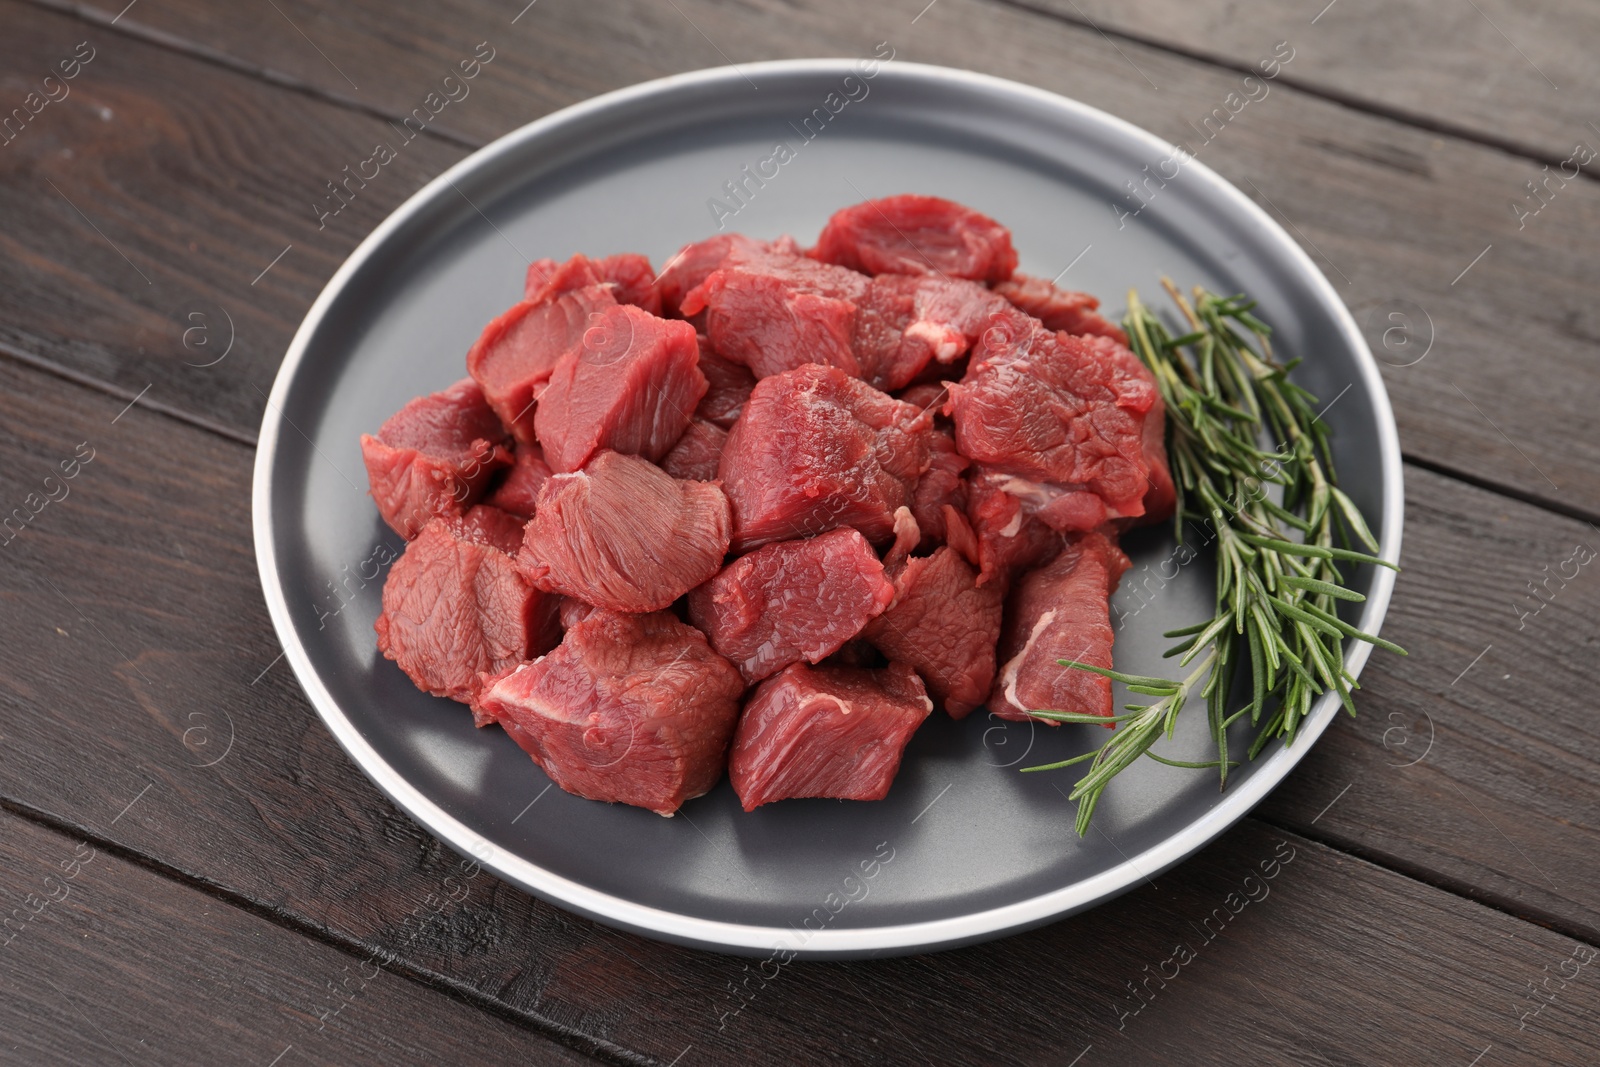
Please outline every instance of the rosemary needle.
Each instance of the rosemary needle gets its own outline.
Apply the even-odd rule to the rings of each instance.
[[[1192,304],[1162,279],[1191,331],[1177,337],[1130,291],[1124,325],[1134,351],[1152,372],[1167,408],[1167,450],[1178,497],[1174,524],[1180,545],[1190,524],[1203,528],[1215,546],[1216,600],[1212,619],[1166,634],[1183,640],[1167,654],[1189,671],[1181,681],[1130,675],[1063,659],[1061,665],[1099,673],[1155,700],[1110,720],[1117,730],[1099,749],[1070,760],[1024,769],[1044,772],[1087,761],[1090,766],[1069,795],[1078,805],[1076,831],[1085,835],[1099,799],[1113,778],[1143,756],[1181,767],[1216,768],[1223,788],[1230,768],[1226,729],[1247,715],[1256,732],[1247,754],[1253,759],[1275,738],[1290,743],[1321,694],[1333,688],[1351,715],[1356,678],[1345,668],[1343,642],[1348,636],[1405,655],[1399,646],[1359,630],[1339,617],[1336,602],[1365,600],[1347,585],[1340,564],[1394,565],[1373,555],[1379,547],[1356,504],[1336,486],[1327,427],[1316,413],[1317,398],[1288,378],[1294,364],[1278,364],[1271,355],[1268,327],[1253,315],[1254,303],[1242,296],[1220,297],[1197,287]],[[1151,750],[1159,738],[1172,736],[1178,715],[1195,694],[1205,699],[1217,759],[1202,764],[1168,759]],[[1036,710],[1034,717],[1056,722],[1107,723],[1099,716]],[[1250,697],[1242,706],[1228,710],[1235,677],[1248,678]],[[1264,437],[1277,443],[1270,451],[1259,444]]]

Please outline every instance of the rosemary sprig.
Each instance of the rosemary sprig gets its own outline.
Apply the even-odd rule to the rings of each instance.
[[[1348,636],[1405,655],[1400,646],[1356,629],[1338,616],[1336,602],[1365,600],[1346,585],[1339,564],[1361,562],[1398,569],[1372,554],[1379,548],[1357,505],[1336,486],[1327,427],[1316,412],[1317,398],[1287,378],[1295,363],[1279,364],[1271,356],[1268,327],[1252,314],[1254,303],[1241,296],[1223,297],[1196,288],[1192,305],[1164,278],[1163,282],[1191,329],[1177,337],[1131,291],[1124,325],[1132,347],[1153,373],[1168,411],[1167,448],[1178,496],[1175,526],[1180,545],[1191,523],[1215,546],[1216,608],[1211,620],[1164,635],[1184,639],[1166,654],[1191,670],[1182,681],[1129,675],[1063,659],[1061,665],[1096,672],[1156,700],[1111,720],[1118,728],[1101,748],[1070,760],[1026,769],[1040,772],[1092,760],[1069,796],[1078,803],[1077,831],[1084,835],[1102,792],[1116,775],[1142,756],[1182,767],[1217,767],[1222,788],[1228,781],[1227,727],[1247,715],[1257,734],[1247,753],[1252,759],[1276,737],[1290,744],[1318,697],[1331,688],[1353,716],[1356,679],[1344,666],[1343,643]],[[1195,692],[1205,699],[1217,759],[1200,765],[1167,759],[1151,750],[1158,738],[1171,737],[1180,711]],[[1235,677],[1249,676],[1250,699],[1230,712],[1228,703]],[[1060,722],[1108,722],[1097,716],[1037,710],[1034,717]],[[1263,437],[1278,443],[1270,452],[1259,445]]]

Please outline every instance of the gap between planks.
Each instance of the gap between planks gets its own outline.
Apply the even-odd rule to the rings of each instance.
[[[221,50],[129,20],[114,19],[97,8],[61,0],[25,0],[33,6],[75,18],[164,49],[350,111],[393,122],[402,116],[268,68],[252,65]],[[287,929],[358,956],[369,946],[275,910],[218,884],[202,880],[155,857],[123,846],[19,801],[0,797],[1,808],[62,835],[91,841],[123,859],[215,897]],[[1521,911],[1494,895],[1482,895],[1469,884],[1431,877],[1389,855],[1375,860],[1371,853],[1315,831],[1255,815],[1253,819],[1450,895],[1477,903],[1518,921],[1540,926],[1576,940],[1600,945],[1594,931],[1571,926],[1546,913]],[[1544,164],[1555,165],[1561,161],[1533,146],[1373,102],[1284,75],[1284,86],[1358,112]],[[397,969],[408,978],[554,1039],[585,1054],[622,1064],[651,1062],[623,1048],[599,1043],[581,1033],[518,1012],[443,976],[406,965]],[[1220,69],[1249,74],[1254,69],[1233,59],[1116,28],[1105,28],[1024,0],[985,0],[995,4]],[[1600,523],[1600,514],[1403,453],[1405,463],[1577,521]],[[0,342],[0,356],[92,391],[128,400],[131,392]],[[255,436],[153,400],[141,407],[253,449]],[[467,150],[482,147],[487,141],[432,126],[423,133]],[[1600,175],[1583,174],[1600,182]]]
[[[1555,514],[1594,526],[1600,526],[1600,511],[1589,511],[1565,501],[1558,500],[1450,467],[1402,450],[1401,457],[1404,463]],[[4,342],[0,342],[0,358],[6,358],[28,368],[86,389],[126,401],[132,400],[134,395],[130,390],[60,365]],[[208,432],[253,449],[257,446],[257,436],[155,400],[144,399],[138,406],[194,428]]]
[[[86,842],[116,858],[175,883],[198,892],[297,935],[325,944],[355,959],[366,960],[373,948],[382,946],[376,939],[370,944],[300,918],[286,910],[274,908],[216,882],[198,876],[165,861],[13,797],[0,795],[0,810],[69,840]],[[419,967],[399,955],[384,963],[384,971],[526,1029],[582,1054],[617,1067],[653,1067],[657,1060],[570,1028],[555,1021],[518,1010],[452,978]]]
[[[403,116],[278,71],[250,64],[220,49],[144,25],[133,19],[118,21],[95,7],[63,0],[21,0],[33,6],[77,19],[338,107],[397,123]],[[1277,80],[1288,89],[1361,113],[1489,149],[1546,166],[1559,167],[1564,158],[1531,145],[1428,116],[1391,107],[1285,73]],[[1120,40],[1208,66],[1243,74],[1255,73],[1251,65],[1220,55],[1113,27],[1107,28],[1025,0],[979,0],[1049,20],[1114,41]],[[423,133],[457,146],[476,150],[489,141],[431,125]],[[1580,177],[1600,183],[1600,173],[1579,168]]]
[[[371,945],[267,905],[223,885],[195,875],[152,854],[142,852],[15,798],[0,795],[0,809],[66,837],[87,841],[128,862],[206,894],[297,934],[328,944],[353,957],[362,957]],[[1595,930],[1572,924],[1539,909],[1518,909],[1513,901],[1471,884],[1434,875],[1385,853],[1374,852],[1313,829],[1256,814],[1247,817],[1269,827],[1301,837],[1337,853],[1451,896],[1600,948],[1600,935]],[[520,1012],[476,989],[398,958],[391,972],[474,1007],[510,1021],[586,1055],[619,1065],[650,1064],[654,1061],[622,1047],[606,1043],[542,1017]],[[1,342],[0,357],[88,390],[126,400],[133,395],[126,389],[62,368]],[[1492,483],[1407,457],[1407,462],[1444,476],[1581,521],[1591,521],[1583,513],[1505,489]],[[144,400],[140,407],[247,447],[254,447],[254,440],[224,426]]]
[[[1361,846],[1338,835],[1256,812],[1247,817],[1281,832],[1293,834],[1343,855],[1348,856],[1451,896],[1467,900],[1518,921],[1534,925],[1579,942],[1600,948],[1600,929],[1570,922],[1543,909],[1520,907],[1514,898],[1480,889],[1470,883],[1428,872],[1418,865],[1406,862],[1389,853]]]
[[[98,8],[65,0],[21,0],[35,7],[73,18],[195,60],[216,66],[325,103],[392,123],[403,122],[404,113],[390,111],[275,70],[249,63],[225,51],[139,23],[136,18],[122,20],[120,15],[114,18]],[[422,130],[422,134],[456,146],[473,150],[483,147],[486,141],[451,130],[446,126],[431,124]]]
[[[193,875],[187,871],[20,800],[0,795],[0,809],[68,840],[85,841],[119,859],[271,923],[287,931],[327,945],[353,958],[365,959],[377,942],[368,943],[300,918],[285,909],[275,909],[216,882]],[[659,1060],[516,1009],[474,988],[397,956],[384,965],[387,972],[557,1042],[580,1053],[618,1067],[659,1067]],[[1482,906],[1518,922],[1537,926],[1600,949],[1600,939],[1590,932],[1539,916],[1520,913],[1492,897],[1484,898],[1469,892],[1472,887],[1419,876],[1399,864],[1392,864],[1339,844],[1334,838],[1252,813],[1243,819],[1286,833],[1332,852],[1454,898]]]
[[[1360,113],[1458,140],[1551,167],[1559,167],[1565,158],[1534,146],[1430,116],[1385,105],[1352,93],[1307,81],[1285,70],[1275,81],[1289,89]],[[1246,75],[1258,73],[1253,65],[1229,57],[1119,28],[1109,27],[1025,0],[979,0],[1055,21],[1076,28],[1206,65]],[[1600,175],[1580,168],[1579,173],[1590,180],[1600,181]]]

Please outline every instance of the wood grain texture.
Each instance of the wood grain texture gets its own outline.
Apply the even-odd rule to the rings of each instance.
[[[1554,855],[1600,857],[1600,735],[1591,694],[1600,648],[1600,530],[1425,473],[1409,470],[1404,560],[1384,634],[1411,652],[1405,659],[1377,654],[1363,677],[1359,719],[1341,718],[1292,776],[1259,810],[1262,815],[1447,886],[1462,887],[1509,910],[1593,940],[1600,939],[1600,860],[1581,860],[1565,874]],[[1466,867],[1457,860],[1469,840],[1474,861]]]
[[[15,3],[0,4],[0,69],[46,73],[85,40],[95,52],[60,103],[47,105],[0,153],[0,308],[0,344],[109,382],[131,397],[149,386],[148,399],[247,437],[253,436],[288,339],[315,295],[355,244],[401,200],[464,152],[436,138],[418,137],[351,205],[321,228],[312,203],[343,167],[367,157],[380,121],[261,83],[82,22]],[[6,82],[19,103],[27,89],[20,81]]]
[[[72,89],[0,153],[0,396],[0,511],[22,506],[85,447],[68,488],[0,546],[0,734],[7,760],[0,802],[31,821],[0,815],[1,886],[20,908],[82,835],[103,843],[95,892],[51,906],[8,946],[7,1040],[30,1062],[271,1062],[275,1033],[311,1062],[579,1061],[568,1045],[615,1063],[1150,1063],[1596,1063],[1600,992],[1595,729],[1586,696],[1593,673],[1599,561],[1565,575],[1575,544],[1600,546],[1594,528],[1409,466],[1406,564],[1386,631],[1414,654],[1370,665],[1359,720],[1341,722],[1254,817],[1181,868],[1090,914],[992,944],[924,958],[769,968],[644,941],[574,917],[481,875],[447,906],[459,860],[382,798],[335,745],[279,660],[250,555],[247,448],[149,411],[162,406],[239,438],[252,435],[279,355],[306,305],[361,235],[468,146],[594,92],[677,70],[795,54],[862,54],[887,38],[909,59],[978,67],[1081,97],[1176,139],[1238,84],[1238,73],[978,0],[866,7],[835,1],[556,4],[487,3],[218,5],[146,0],[108,30],[121,2],[77,18],[0,0],[0,89],[16,96],[87,37],[100,49]],[[1574,182],[1519,233],[1504,203],[1535,170],[1524,160],[1293,92],[1286,79],[1201,154],[1292,225],[1358,314],[1402,298],[1431,315],[1437,346],[1422,364],[1386,367],[1408,450],[1423,461],[1595,516],[1600,446],[1583,415],[1600,394],[1592,362],[1595,194]],[[319,230],[309,204],[329,178],[479,40],[494,41],[498,57],[434,137],[416,140],[354,206]],[[319,1033],[305,1022],[374,948],[394,961]],[[219,315],[234,315],[236,346],[224,361],[182,333],[199,310],[214,345]],[[121,391],[120,399],[18,365],[36,361]],[[1268,883],[1258,873],[1283,848],[1295,855]],[[1160,4],[1141,1],[1128,18],[1164,20]],[[1489,242],[1495,247],[1455,284],[1450,278]],[[1196,955],[1169,978],[1178,943]]]
[[[460,1025],[460,1002],[386,971],[382,958],[342,952],[141,868],[76,836],[60,834],[5,813],[0,816],[0,907],[6,915],[0,934],[0,1020],[8,1062],[35,1064],[243,1064],[306,1065],[482,1063],[576,1065],[597,1063],[505,1020],[475,1012],[470,1026]],[[97,828],[141,819],[152,793],[131,792],[94,816]],[[471,893],[470,880],[439,895]],[[417,901],[432,920],[434,904]]]
[[[0,554],[0,642],[11,652],[0,680],[0,726],[9,754],[6,799],[76,827],[104,828],[104,813],[153,781],[136,814],[98,832],[203,886],[247,900],[284,923],[353,945],[389,948],[410,972],[609,1056],[669,1062],[692,1043],[696,1062],[1067,1062],[1088,1044],[1121,1061],[1232,1062],[1243,1056],[1302,1062],[1375,1062],[1394,1040],[1393,1063],[1427,1058],[1433,1040],[1464,1049],[1526,1041],[1550,1062],[1583,1062],[1597,1051],[1571,1043],[1571,1030],[1517,1031],[1521,986],[1569,955],[1566,937],[1309,844],[1300,897],[1260,910],[1281,923],[1205,957],[1209,975],[1140,1015],[1137,1037],[1116,1053],[1119,990],[1172,953],[1171,944],[1271,851],[1268,828],[1254,821],[1138,894],[1042,931],[959,952],[869,965],[793,967],[722,1027],[750,964],[646,941],[579,919],[494,883],[438,924],[412,935],[404,919],[450,873],[455,857],[391,806],[357,771],[313,714],[278,656],[256,582],[248,532],[249,449],[136,406],[118,418],[121,402],[0,360],[5,432],[0,438],[0,493],[16,501],[84,440],[95,450],[62,501],[48,504]],[[1515,812],[1530,794],[1548,799],[1506,832],[1537,816],[1537,837],[1522,844],[1561,888],[1536,899],[1568,931],[1593,925],[1593,763],[1576,734],[1558,759],[1524,760],[1525,782],[1499,772],[1500,749],[1518,750],[1557,704],[1576,720],[1582,693],[1578,671],[1563,674],[1560,643],[1538,665],[1540,706],[1474,701],[1476,745],[1450,743],[1405,775],[1387,767],[1394,751],[1369,738],[1388,713],[1423,707],[1448,722],[1453,707],[1431,694],[1408,701],[1415,663],[1430,662],[1418,686],[1459,670],[1479,635],[1456,632],[1437,610],[1462,584],[1448,551],[1488,516],[1506,514],[1505,555],[1521,552],[1547,518],[1523,503],[1467,496],[1449,480],[1412,470],[1411,576],[1440,585],[1399,597],[1390,632],[1416,646],[1413,664],[1374,661],[1356,741],[1318,750],[1315,775],[1297,774],[1271,817],[1329,832],[1439,883],[1461,880],[1509,898],[1545,892],[1490,830],[1404,833],[1370,812],[1382,801],[1402,812],[1429,809],[1447,770],[1489,813]],[[1447,1020],[1446,1037],[1417,1032],[1407,1004],[1427,1000]],[[1184,1059],[1202,1020],[1239,1019],[1202,1050]],[[1328,780],[1363,782],[1327,815]],[[1570,608],[1559,599],[1544,612],[1586,610],[1576,583]],[[1568,997],[1575,1018],[1589,995],[1579,982]],[[1333,987],[1354,1014],[1329,1008]],[[1251,999],[1246,977],[1266,992]]]
[[[534,6],[513,26],[505,9],[487,4],[341,5],[335,14],[307,2],[215,8],[201,0],[179,0],[132,10],[125,21],[151,35],[197,42],[237,66],[274,71],[311,89],[292,93],[108,30],[34,10],[23,32],[0,45],[17,56],[52,55],[84,33],[116,42],[83,76],[80,124],[55,121],[13,144],[2,205],[23,220],[9,277],[19,308],[1,337],[20,348],[112,379],[131,392],[154,380],[153,398],[253,433],[271,365],[319,285],[360,234],[459,151],[455,141],[413,145],[385,184],[318,233],[309,205],[325,183],[387,127],[380,119],[316,99],[334,97],[386,115],[406,112],[476,40],[496,41],[497,57],[448,121],[451,135],[479,141],[600,90],[719,62],[825,54],[869,54],[877,40],[893,41],[901,58],[982,69],[1076,97],[1184,142],[1282,221],[1320,264],[1381,355],[1408,455],[1524,495],[1600,517],[1600,443],[1583,413],[1600,403],[1600,382],[1590,371],[1600,320],[1590,297],[1600,273],[1587,237],[1600,225],[1600,185],[1570,182],[1520,227],[1507,205],[1540,170],[1525,159],[1341,106],[1280,84],[1203,145],[1194,130],[1243,83],[1238,73],[986,0],[943,0],[913,25],[914,11],[825,0],[785,6],[686,0],[676,10],[627,2]],[[179,343],[181,313],[163,309],[184,301],[249,309],[251,356],[207,393],[184,374]],[[52,179],[172,293],[142,280],[39,179]],[[93,116],[91,92],[118,93],[146,133],[137,139]],[[284,289],[257,300],[248,280],[291,240],[295,250],[262,281]],[[1413,332],[1404,347],[1388,313],[1402,300]],[[61,150],[91,151],[99,166],[67,166]],[[146,230],[145,214],[162,220],[162,240]],[[126,320],[143,323],[130,347]]]
[[[1284,81],[1421,124],[1484,139],[1549,160],[1565,159],[1577,141],[1600,147],[1592,105],[1600,80],[1587,44],[1600,37],[1600,9],[1576,0],[1534,0],[1530,3],[1484,0],[1466,4],[1441,0],[1399,5],[1373,0],[1337,0],[1306,4],[1287,0],[1247,0],[1221,5],[1184,3],[1179,0],[1016,0],[1017,6],[1056,13],[1062,18],[1221,62],[1251,67],[1283,40],[1294,43],[1298,53]]]
[[[1282,40],[1295,44],[1297,57],[1281,77],[1287,83],[1418,124],[1502,144],[1543,158],[1564,159],[1577,140],[1597,144],[1590,104],[1600,84],[1587,44],[1600,37],[1600,11],[1577,0],[1476,0],[1474,5],[1432,0],[1404,5],[1358,0],[1306,4],[1288,0],[1245,0],[1218,6],[1167,0],[992,0],[1023,11],[1046,13],[1093,30],[1218,63],[1250,69]],[[561,88],[591,94],[610,87],[604,71],[620,62],[648,63],[664,42],[703,67],[722,63],[730,24],[788,14],[760,2],[684,8],[707,33],[704,37],[670,10],[642,4],[633,20],[611,19],[605,7],[555,12],[522,7],[450,0],[422,8],[381,9],[379,5],[281,5],[295,23],[265,7],[242,5],[222,18],[203,0],[183,0],[131,14],[123,20],[148,31],[205,46],[242,63],[351,101],[403,111],[414,102],[388,94],[383,74],[395,64],[449,67],[475,41],[528,23],[536,32],[516,38],[525,58],[523,73],[559,66],[563,74],[517,78],[520,100],[542,110],[562,104]],[[917,19],[919,36],[969,28],[942,2]],[[115,0],[43,1],[106,20],[122,9]],[[448,128],[469,138],[502,132],[458,114]],[[892,4],[883,24],[917,17],[926,4]],[[297,25],[330,59],[326,59],[294,30]],[[363,87],[355,91],[340,70]]]

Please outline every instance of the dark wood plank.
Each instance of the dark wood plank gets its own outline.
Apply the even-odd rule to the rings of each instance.
[[[1557,856],[1600,857],[1600,736],[1591,697],[1600,619],[1600,531],[1590,524],[1551,516],[1479,490],[1409,469],[1404,563],[1385,633],[1412,653],[1404,661],[1379,654],[1365,678],[1359,719],[1342,718],[1291,779],[1260,809],[1268,817],[1449,886],[1465,887],[1511,911],[1600,940],[1600,859],[1581,859],[1565,873]]]
[[[0,933],[0,1017],[10,1061],[34,1064],[355,1064],[591,1064],[599,1062],[389,971],[382,957],[342,952],[128,862],[80,837],[63,835],[8,814],[0,814],[0,893],[6,918]],[[417,900],[419,922],[444,923],[491,879],[463,873],[461,882],[436,887],[436,900]],[[146,793],[135,790],[92,816],[96,829],[141,819],[157,787]]]
[[[1247,0],[1222,7],[1169,0],[992,0],[1025,11],[1046,12],[1085,28],[1115,34],[1119,45],[1135,41],[1240,68],[1252,68],[1285,40],[1296,49],[1282,81],[1372,110],[1554,159],[1565,159],[1576,141],[1596,143],[1590,106],[1600,82],[1585,43],[1600,35],[1600,11],[1576,0],[1537,0],[1530,4],[1482,0],[1475,7],[1439,0],[1401,6],[1369,0],[1338,0],[1310,5],[1288,0]],[[329,10],[307,3],[280,5],[331,60],[319,55],[281,14],[243,4],[220,18],[204,0],[185,0],[131,13],[122,20],[149,31],[196,43],[343,98],[402,112],[415,103],[390,93],[383,74],[400,64],[446,68],[484,35],[505,31],[522,7],[457,1],[389,12],[368,3]],[[768,46],[779,44],[752,19],[737,20],[710,6],[683,9],[708,31],[714,46],[670,10],[642,6],[639,21],[611,19],[604,8],[562,12],[531,10],[516,23],[529,29],[516,39],[525,57],[517,73],[562,69],[561,75],[517,79],[516,90],[544,107],[556,106],[561,88],[603,90],[605,68],[619,64],[615,55],[601,56],[597,43],[621,53],[625,63],[647,62],[662,42],[703,67],[724,62],[719,46],[737,61],[747,57],[728,49],[765,36]],[[917,19],[917,43],[949,33],[954,43],[970,24],[942,2]],[[92,0],[84,4],[42,0],[53,7],[76,8],[104,20],[121,10],[116,0]],[[881,25],[904,24],[925,5],[905,4],[884,13]],[[448,128],[484,137],[494,132],[458,114]],[[362,86],[354,90],[340,69]]]
[[[1576,0],[1535,0],[1531,3],[1479,0],[1470,5],[1437,0],[1400,5],[1373,0],[1338,0],[1307,4],[1286,0],[1253,0],[1221,6],[1155,0],[1115,3],[1108,0],[1015,0],[1020,6],[1053,12],[1065,19],[1246,68],[1271,55],[1278,42],[1292,42],[1296,55],[1283,80],[1366,108],[1496,142],[1550,160],[1564,160],[1578,141],[1599,147],[1590,104],[1600,86],[1600,78],[1584,44],[1600,35],[1600,10]]]
[[[386,127],[380,121],[37,8],[0,47],[8,62],[60,53],[85,34],[108,42],[70,99],[8,148],[16,177],[0,190],[0,206],[20,221],[5,274],[9,319],[0,340],[113,380],[130,393],[153,381],[152,397],[252,433],[272,363],[316,289],[356,237],[459,151],[453,144],[418,141],[356,205],[319,234],[306,207],[325,181]],[[1198,152],[1289,225],[1328,274],[1380,350],[1398,300],[1419,332],[1410,347],[1386,353],[1385,371],[1409,454],[1523,494],[1600,516],[1600,443],[1583,414],[1600,401],[1591,345],[1600,333],[1591,296],[1600,268],[1585,237],[1600,223],[1600,187],[1574,181],[1520,231],[1506,204],[1538,170],[1525,159],[1342,107],[1281,84]],[[125,21],[201,43],[248,67],[290,72],[323,93],[387,113],[405,112],[474,41],[504,42],[448,128],[470,138],[486,138],[595,91],[720,61],[816,54],[867,54],[880,39],[894,42],[902,58],[976,67],[1073,95],[1177,140],[1241,86],[1240,74],[1130,42],[1113,47],[1095,31],[982,0],[944,0],[914,26],[907,12],[815,0],[741,19],[713,0],[683,0],[678,11],[626,1],[532,7],[515,26],[503,8],[460,0],[396,11],[390,5],[350,4],[324,15],[312,4],[212,6],[201,0],[134,8]],[[178,305],[238,309],[242,348],[228,374],[201,379],[183,365]],[[42,180],[54,181],[153,279],[149,285]],[[249,280],[291,241],[295,249],[254,288]],[[1542,373],[1530,375],[1510,353],[1528,353]],[[102,102],[129,121],[101,122]],[[1406,365],[1429,339],[1429,358]]]
[[[135,406],[115,421],[121,402],[0,361],[5,430],[0,442],[0,492],[17,501],[85,440],[96,450],[62,501],[50,504],[2,550],[0,641],[10,652],[0,680],[0,722],[10,757],[5,795],[74,826],[101,827],[104,811],[154,781],[137,812],[102,832],[186,876],[257,903],[286,922],[399,952],[415,972],[565,1034],[668,1062],[691,1043],[700,1062],[918,1061],[1066,1063],[1089,1042],[1108,1056],[1121,986],[1171,953],[1170,944],[1272,850],[1255,822],[1145,891],[1048,930],[953,954],[857,968],[807,967],[765,987],[730,1030],[717,1028],[748,965],[617,934],[498,885],[466,904],[451,923],[410,937],[403,920],[456,861],[361,778],[307,706],[277,655],[249,557],[248,449]],[[1397,810],[1432,814],[1444,769],[1516,838],[1539,824],[1523,845],[1560,888],[1537,900],[1569,930],[1591,928],[1597,910],[1592,746],[1583,741],[1579,657],[1593,633],[1552,625],[1542,642],[1515,647],[1538,703],[1472,698],[1473,745],[1449,743],[1406,775],[1384,766],[1394,753],[1369,739],[1388,713],[1424,707],[1445,725],[1458,711],[1438,696],[1406,700],[1464,667],[1480,635],[1450,628],[1462,610],[1483,614],[1457,569],[1492,566],[1474,554],[1449,557],[1481,523],[1505,521],[1499,549],[1510,560],[1554,520],[1527,505],[1464,491],[1448,479],[1412,470],[1411,581],[1433,585],[1398,599],[1391,632],[1418,653],[1408,664],[1379,657],[1369,677],[1358,743],[1329,743],[1275,814],[1399,860],[1433,882],[1460,881],[1511,897],[1545,892],[1489,829],[1430,836],[1432,818],[1399,835],[1383,823],[1373,833],[1339,806],[1315,819],[1335,791],[1321,781],[1362,782],[1361,802],[1383,774]],[[1180,989],[1182,1010],[1145,1013],[1127,1059],[1182,1048],[1203,1020],[1242,1018],[1237,1031],[1210,1030],[1199,1057],[1258,1055],[1370,1063],[1366,1021],[1405,1031],[1405,1049],[1482,1047],[1545,1038],[1515,1030],[1523,984],[1568,956],[1565,939],[1348,857],[1311,848],[1302,903],[1270,911],[1282,925],[1220,953],[1222,973]],[[1447,1036],[1425,1035],[1371,1001],[1402,1005],[1441,997]],[[1571,732],[1543,745],[1571,750],[1518,763],[1521,781],[1501,772],[1504,751],[1540,754],[1530,737],[1555,723]],[[1594,593],[1573,583],[1573,599],[1546,607],[1541,623],[1589,611]],[[1536,1054],[1580,1063],[1595,1050],[1555,1043]],[[1318,990],[1346,989],[1357,1014],[1337,1013]],[[1005,1046],[997,1046],[996,1011],[1005,1016]],[[1246,975],[1267,992],[1247,997]]]
[[[357,242],[399,202],[464,151],[436,138],[418,138],[383,171],[383,180],[320,229],[312,205],[319,189],[353,159],[352,146],[370,143],[377,120],[144,44],[77,20],[8,1],[1,6],[0,66],[43,76],[86,40],[94,52],[60,103],[48,104],[0,153],[0,215],[8,221],[0,245],[0,346],[40,357],[114,385],[130,397],[149,387],[148,399],[252,438],[288,338],[322,285]]]

